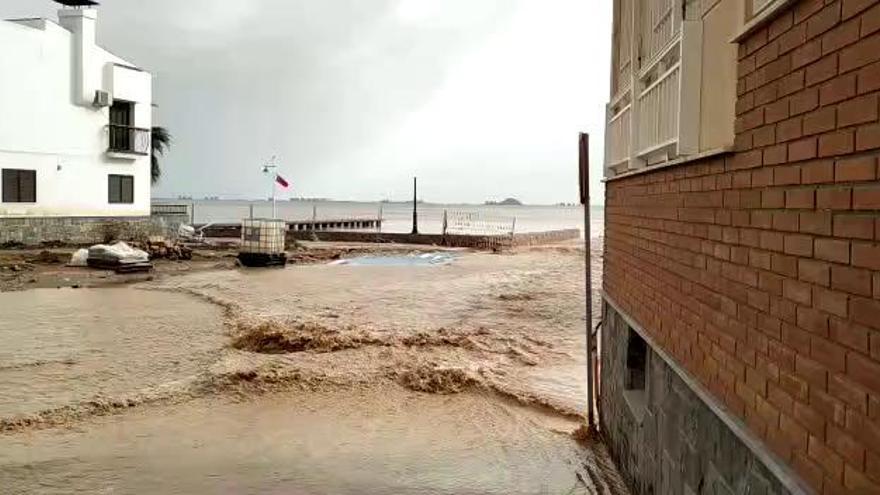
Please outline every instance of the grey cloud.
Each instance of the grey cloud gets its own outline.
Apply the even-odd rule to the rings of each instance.
[[[265,180],[256,172],[262,160],[274,154],[294,172],[295,185],[304,184],[309,188],[296,194],[376,199],[392,188],[380,185],[401,179],[379,170],[363,171],[371,146],[402,126],[409,115],[425,105],[444,84],[451,67],[505,26],[522,2],[518,0],[445,0],[447,15],[409,22],[398,17],[399,0],[257,0],[234,2],[223,0],[105,0],[100,8],[99,41],[112,51],[155,73],[154,93],[157,123],[168,127],[175,137],[173,149],[164,162],[164,176],[155,193],[166,195],[180,193],[264,196]],[[47,0],[3,0],[0,11],[3,17],[31,14],[54,16],[54,6]],[[337,190],[338,182],[352,172],[372,178],[360,188],[349,183]],[[486,191],[474,191],[468,199],[482,202]],[[443,165],[437,162],[428,173],[442,174]],[[462,163],[474,162],[485,157],[462,157]],[[572,200],[567,190],[557,200]],[[558,150],[549,150],[547,157],[559,157]],[[505,194],[503,183],[494,194]],[[511,151],[499,150],[502,157]]]

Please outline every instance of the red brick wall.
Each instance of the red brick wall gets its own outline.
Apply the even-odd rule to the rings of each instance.
[[[608,182],[607,186],[605,290],[687,369],[820,493],[880,493],[880,186],[878,164],[880,142],[880,0],[803,0],[740,44],[735,154]]]

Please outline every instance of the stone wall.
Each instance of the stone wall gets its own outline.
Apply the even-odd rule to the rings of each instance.
[[[763,495],[801,493],[797,486],[786,487],[775,473],[770,472],[764,463],[696,393],[660,355],[648,345],[645,370],[645,388],[640,398],[627,399],[626,388],[628,341],[631,330],[624,318],[608,303],[604,301],[601,366],[602,373],[599,399],[601,425],[618,468],[635,494],[759,494]]]
[[[121,217],[117,218],[101,217],[30,217],[0,218],[0,245],[13,245],[36,246],[55,243],[75,245],[89,245],[116,240],[137,240],[153,235],[173,235],[180,224],[189,222],[187,216],[157,216],[147,217]]]

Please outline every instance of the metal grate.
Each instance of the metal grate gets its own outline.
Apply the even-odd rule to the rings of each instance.
[[[190,216],[189,209],[189,205],[185,204],[153,204],[151,207],[151,215],[174,216]]]
[[[283,253],[285,250],[285,238],[287,230],[287,226],[286,222],[282,220],[266,219],[246,219],[242,220],[241,239],[241,247],[240,252],[244,253],[265,254],[270,255]]]

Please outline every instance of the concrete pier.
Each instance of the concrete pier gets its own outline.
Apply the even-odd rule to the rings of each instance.
[[[290,232],[308,232],[341,231],[376,230],[382,226],[382,219],[376,218],[361,218],[359,219],[330,219],[308,220],[299,220],[287,221],[288,228]],[[205,229],[205,235],[208,237],[239,237],[241,227],[240,223],[211,223]],[[195,225],[196,229],[204,227],[206,225]]]

